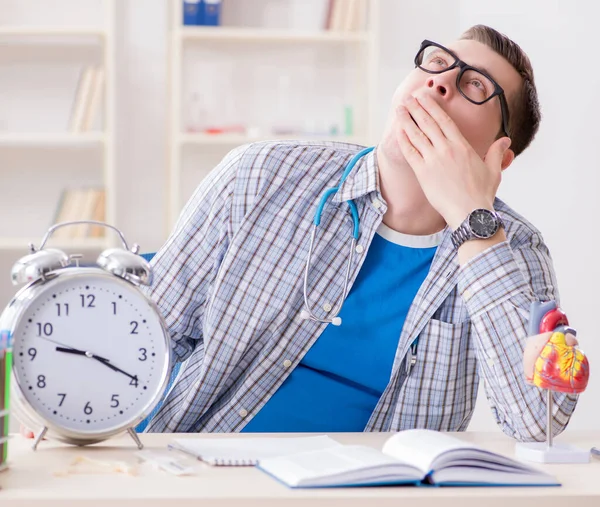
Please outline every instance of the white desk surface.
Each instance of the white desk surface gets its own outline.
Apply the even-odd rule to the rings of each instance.
[[[134,465],[139,461],[132,453],[137,449],[128,435],[88,447],[74,447],[51,441],[43,441],[35,452],[30,449],[31,442],[16,434],[11,440],[9,449],[10,469],[0,473],[0,507],[42,506],[47,507],[92,507],[110,505],[114,507],[144,507],[231,506],[292,507],[305,505],[347,507],[357,506],[430,507],[518,507],[522,506],[533,507],[600,507],[600,460],[593,458],[589,464],[540,466],[558,477],[563,487],[483,488],[421,488],[412,486],[291,490],[253,467],[211,467],[193,459],[194,475],[178,477],[145,464],[137,466],[137,475],[128,475],[120,472],[63,474],[75,458],[81,456],[110,462],[121,461]],[[491,433],[456,433],[459,438],[476,443],[491,450],[513,455],[515,443],[499,431]],[[336,433],[329,436],[343,443],[357,443],[380,448],[389,435],[384,433]],[[600,432],[586,433],[568,431],[557,438],[557,442],[569,442],[584,448],[600,445]],[[169,434],[142,434],[145,449],[163,449],[175,435]],[[176,437],[245,438],[254,435],[186,434]],[[293,435],[277,434],[278,437]]]

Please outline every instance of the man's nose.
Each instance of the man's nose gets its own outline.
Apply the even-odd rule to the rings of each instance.
[[[452,95],[454,91],[456,78],[453,72],[448,72],[428,77],[426,83],[427,87],[434,91],[438,95],[448,100]]]

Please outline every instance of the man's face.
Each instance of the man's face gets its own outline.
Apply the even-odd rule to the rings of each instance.
[[[481,105],[474,104],[462,96],[456,86],[456,80],[460,69],[456,68],[440,74],[430,74],[416,67],[405,79],[397,89],[392,100],[393,112],[409,95],[418,96],[424,93],[434,98],[457,125],[463,135],[479,155],[483,158],[491,144],[496,140],[502,125],[500,101],[497,96]],[[509,107],[521,85],[521,78],[507,60],[482,43],[471,40],[460,40],[446,46],[462,60],[472,66],[482,70],[492,77],[503,88]]]

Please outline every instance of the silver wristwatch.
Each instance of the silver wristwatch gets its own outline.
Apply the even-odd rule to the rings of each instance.
[[[493,237],[501,227],[504,228],[504,224],[500,217],[495,211],[483,208],[479,208],[472,211],[457,229],[452,233],[451,237],[453,245],[457,250],[464,242],[474,239],[487,239]]]

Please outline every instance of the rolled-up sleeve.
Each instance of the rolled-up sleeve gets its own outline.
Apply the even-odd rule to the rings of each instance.
[[[466,305],[473,324],[473,337],[475,341],[479,372],[495,419],[506,434],[520,441],[543,441],[546,436],[546,405],[544,392],[537,387],[526,384],[523,371],[523,353],[528,335],[529,310],[532,301],[559,300],[554,271],[550,254],[539,233],[533,232],[525,235],[521,234],[520,240],[510,244],[506,241],[493,246],[476,256],[459,270],[458,289]],[[565,428],[576,405],[577,395],[558,393],[554,394],[553,435],[559,434]]]

